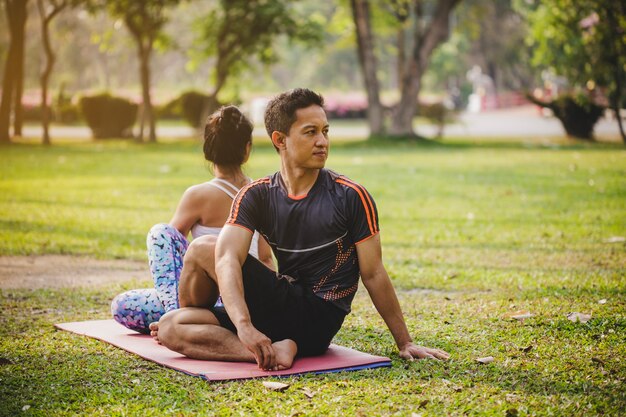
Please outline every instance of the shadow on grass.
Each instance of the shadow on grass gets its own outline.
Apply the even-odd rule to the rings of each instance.
[[[563,142],[540,142],[535,139],[526,141],[515,138],[490,139],[472,138],[463,139],[455,138],[436,140],[423,137],[373,137],[360,141],[332,142],[335,148],[355,149],[364,148],[392,148],[443,151],[450,149],[460,150],[465,149],[514,149],[537,150],[597,150],[606,151],[625,150],[624,145],[619,143],[589,142],[571,139],[567,139]]]

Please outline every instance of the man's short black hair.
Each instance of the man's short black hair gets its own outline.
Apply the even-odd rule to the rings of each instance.
[[[288,135],[290,129],[296,118],[296,110],[306,108],[312,105],[324,106],[324,100],[321,95],[305,88],[297,88],[285,92],[275,97],[269,102],[265,112],[264,120],[267,133],[271,137],[273,132],[278,131]]]

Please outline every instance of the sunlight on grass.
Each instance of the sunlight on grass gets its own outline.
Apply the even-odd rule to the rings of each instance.
[[[211,384],[155,365],[97,341],[53,330],[54,322],[109,318],[109,300],[122,290],[151,284],[147,282],[130,282],[93,289],[57,290],[3,290],[0,308],[0,415],[18,415],[27,404],[30,415],[158,415],[179,413],[189,415],[360,415],[504,415],[515,412],[521,415],[619,415],[626,407],[624,384],[626,377],[626,245],[613,237],[626,235],[626,152],[622,147],[577,145],[554,147],[493,142],[429,144],[348,141],[333,148],[328,166],[365,185],[378,203],[384,256],[413,335],[421,343],[451,351],[452,361],[405,363],[399,359],[391,337],[362,287],[336,343],[393,358],[394,368],[360,372],[286,378],[291,387],[283,393],[266,391],[258,380]],[[153,223],[168,221],[184,188],[212,177],[196,141],[144,145],[113,141],[66,143],[47,149],[27,143],[0,149],[0,255],[35,254],[79,254],[102,258],[144,259],[145,234]],[[258,143],[246,171],[255,179],[278,169],[279,159],[268,143]],[[589,323],[573,323],[566,318],[571,311],[593,314]],[[522,321],[509,318],[517,310],[533,315]],[[474,359],[493,355],[494,362],[482,365]],[[303,387],[315,394],[311,400],[302,393]]]

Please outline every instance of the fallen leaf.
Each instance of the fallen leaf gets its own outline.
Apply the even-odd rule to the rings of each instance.
[[[26,411],[30,409],[32,407],[29,405],[25,405],[22,407],[22,411]]]
[[[534,315],[530,313],[526,313],[522,314],[510,316],[512,317],[510,318],[521,321],[528,318],[533,317]]]
[[[291,385],[278,382],[270,381],[263,381],[262,385],[271,390],[278,391],[283,391],[287,389],[287,388]]]
[[[525,353],[526,353],[532,350],[533,347],[534,346],[530,345],[529,346],[522,348],[519,349],[524,352]]]
[[[494,357],[490,356],[487,357],[477,358],[476,361],[483,364],[487,364],[492,362],[494,361]]]
[[[568,321],[569,320],[575,323],[577,322],[584,323],[588,322],[591,318],[592,316],[591,314],[587,314],[576,312],[572,313],[567,314]]]
[[[303,388],[302,391],[304,395],[310,399],[312,399],[314,397],[314,393],[312,392],[307,388]]]
[[[607,303],[607,299],[602,299],[598,301],[598,304],[605,304]]]
[[[8,359],[0,357],[0,365],[8,365],[13,363]]]
[[[533,314],[527,311],[523,310],[519,311],[511,312],[505,314],[504,317],[522,321],[523,320],[534,316]]]
[[[131,382],[134,384],[139,384],[141,382],[140,379],[133,379]]]
[[[418,409],[420,408],[424,408],[429,402],[428,398],[427,400],[426,398],[425,400],[421,401],[418,407]]]
[[[626,237],[620,236],[613,236],[604,240],[604,243],[619,243],[626,242]]]
[[[600,358],[596,357],[592,357],[592,361],[601,365],[603,365],[606,363]]]

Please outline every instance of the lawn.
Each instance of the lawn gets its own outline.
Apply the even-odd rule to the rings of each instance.
[[[286,378],[291,386],[284,392],[268,392],[258,380],[213,384],[152,364],[103,343],[52,329],[55,322],[109,318],[109,300],[120,291],[150,284],[138,281],[86,289],[58,290],[2,290],[0,306],[0,415],[230,415],[253,414],[282,415],[621,415],[626,408],[626,244],[615,237],[626,237],[626,150],[621,146],[572,144],[548,147],[518,143],[501,143],[492,139],[487,144],[452,141],[432,145],[351,142],[334,147],[328,165],[366,186],[376,200],[380,216],[384,256],[406,316],[410,331],[420,343],[449,350],[453,358],[447,362],[404,362],[398,357],[390,335],[361,287],[347,321],[335,340],[339,344],[392,358],[393,368],[339,374]],[[153,223],[169,220],[179,197],[188,185],[212,178],[197,142],[181,141],[150,145],[116,141],[67,143],[49,148],[28,144],[0,148],[0,255],[37,254],[77,254],[99,258],[144,259],[145,234]],[[279,158],[267,143],[256,147],[246,172],[255,178],[277,170]],[[593,316],[585,323],[569,321],[567,315],[576,312]],[[533,316],[520,321],[510,317],[517,312],[529,313]],[[493,356],[491,364],[477,363],[477,358]],[[313,392],[313,399],[304,395],[303,388]]]

